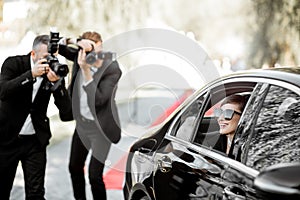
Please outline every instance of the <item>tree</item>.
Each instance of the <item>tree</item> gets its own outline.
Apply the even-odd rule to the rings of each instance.
[[[253,67],[260,68],[264,63],[274,67],[276,63],[283,65],[297,65],[300,60],[300,50],[299,46],[300,34],[300,0],[242,0],[238,1],[224,0],[204,0],[200,1],[194,0],[189,1],[183,0],[166,0],[162,1],[140,0],[60,0],[47,1],[28,0],[33,3],[27,19],[26,20],[27,30],[31,30],[37,33],[44,33],[48,32],[51,26],[55,26],[62,36],[75,37],[85,30],[94,30],[102,33],[104,40],[116,34],[134,29],[147,27],[149,20],[156,25],[160,24],[174,28],[175,30],[194,33],[196,40],[201,42],[207,49],[211,55],[220,58],[226,56],[230,57],[234,47],[231,42],[231,39],[237,39],[242,42],[245,48],[241,59],[244,59],[247,55],[247,64],[248,68]],[[239,52],[239,48],[234,50]],[[244,52],[249,52],[245,56]]]
[[[297,65],[300,60],[299,56],[300,54],[299,50],[300,32],[300,0],[278,0],[274,1],[268,0],[253,0],[253,7],[256,12],[256,23],[252,25],[253,33],[253,39],[250,51],[251,52],[248,59],[251,66],[261,67],[264,63],[273,68],[277,63],[285,65]]]
[[[99,32],[103,35],[109,37],[121,31],[126,31],[136,27],[146,19],[149,13],[149,6],[150,0],[145,0],[141,1],[137,0],[129,0],[125,1],[121,0],[66,0],[41,1],[35,0],[31,0],[34,6],[31,7],[27,21],[27,30],[32,30],[38,33],[44,33],[49,30],[50,27],[55,27],[65,35],[72,36],[77,36],[84,31],[89,30],[94,30]]]

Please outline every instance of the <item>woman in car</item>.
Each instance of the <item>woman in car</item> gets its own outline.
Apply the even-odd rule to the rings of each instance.
[[[216,149],[225,153],[228,155],[234,138],[235,131],[236,129],[242,113],[244,109],[246,102],[247,101],[246,96],[240,95],[233,95],[226,97],[221,103],[220,108],[215,109],[214,112],[215,117],[217,117],[218,123],[220,128],[219,131],[221,135],[215,147],[215,149]]]

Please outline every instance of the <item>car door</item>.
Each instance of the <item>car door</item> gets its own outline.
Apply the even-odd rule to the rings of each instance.
[[[198,179],[192,174],[194,158],[187,148],[193,136],[195,125],[197,124],[196,119],[206,99],[207,93],[205,93],[195,100],[175,118],[168,131],[171,131],[172,136],[166,136],[157,150],[154,156],[155,163],[157,163],[153,175],[153,188],[155,199],[184,199],[188,198],[190,193],[193,193],[194,188]]]
[[[248,168],[240,163],[230,158],[224,153],[214,150],[213,146],[218,138],[219,134],[214,134],[218,129],[215,118],[209,114],[212,107],[218,104],[219,101],[228,95],[238,93],[248,93],[252,91],[257,82],[236,80],[232,82],[219,83],[208,88],[203,92],[189,105],[178,116],[171,125],[170,128],[159,149],[154,156],[157,165],[154,171],[153,180],[153,189],[156,199],[224,199],[224,191],[228,190],[229,195],[244,196],[249,199],[253,198],[253,191],[245,189],[237,190],[241,187],[234,187],[240,182],[251,182],[249,176],[254,178],[257,172]],[[245,191],[242,195],[238,195],[241,191]],[[243,168],[241,172],[237,169]],[[232,195],[232,191],[237,192]]]
[[[226,97],[235,94],[244,95],[248,99],[252,99],[260,89],[262,84],[258,83],[254,80],[250,80],[246,78],[242,78],[238,79],[234,79],[223,83],[222,85],[213,87],[210,92],[210,99],[207,101],[203,116],[199,120],[200,122],[193,143],[207,149],[209,151],[199,150],[199,154],[211,162],[217,164],[220,170],[220,174],[209,174],[210,179],[215,180],[214,184],[218,186],[218,193],[209,189],[207,192],[207,198],[202,198],[204,199],[261,199],[255,195],[255,191],[252,187],[253,179],[257,176],[258,172],[250,168],[235,160],[232,153],[233,148],[226,156],[225,152],[221,152],[216,148],[218,141],[218,139],[222,137],[216,129],[215,122],[217,120],[210,116],[211,110],[214,108],[219,106],[221,100]],[[241,122],[248,111],[249,103],[248,102],[241,116]],[[210,121],[209,125],[203,125],[203,123],[208,120]],[[237,130],[241,129],[241,125],[239,123]],[[198,188],[202,187],[201,182]]]
[[[278,177],[270,177],[273,181],[269,182],[265,188],[260,185],[255,185],[255,180],[259,177],[260,173],[264,174],[266,169],[273,166],[273,172],[280,163],[280,167],[285,166],[292,166],[289,164],[299,164],[300,158],[300,131],[300,92],[299,87],[282,81],[264,78],[255,80],[258,82],[252,92],[237,128],[234,140],[234,145],[229,156],[235,160],[230,162],[222,161],[220,165],[225,164],[222,173],[222,181],[226,182],[226,187],[223,188],[223,199],[299,199],[299,191],[295,196],[294,188],[298,187],[297,182],[298,178],[295,179],[295,171],[291,172],[287,169],[281,170],[286,172],[281,174],[277,173]]]

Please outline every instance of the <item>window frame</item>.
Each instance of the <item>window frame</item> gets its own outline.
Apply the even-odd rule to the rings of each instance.
[[[214,84],[210,85],[205,88],[190,102],[182,109],[174,119],[169,128],[165,137],[169,138],[186,143],[187,142],[191,144],[206,148],[208,147],[194,142],[199,125],[200,121],[199,119],[203,119],[203,117],[207,109],[208,104],[211,99],[211,95],[215,95],[217,92],[220,96],[219,101],[229,95],[241,92],[252,91],[257,83],[256,81],[250,78],[246,77],[240,77],[236,78],[232,78],[220,81]],[[198,115],[196,120],[197,122],[196,126],[193,128],[193,136],[191,141],[186,141],[176,136],[177,132],[179,128],[180,120],[182,116],[190,107],[197,100],[202,97],[204,99]],[[241,89],[241,83],[244,86]],[[197,131],[195,128],[197,126]]]

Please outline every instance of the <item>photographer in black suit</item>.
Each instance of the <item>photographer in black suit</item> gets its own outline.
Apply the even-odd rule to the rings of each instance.
[[[121,132],[117,110],[115,102],[115,94],[118,82],[121,76],[121,71],[117,62],[112,60],[111,58],[107,59],[102,57],[102,40],[100,34],[88,31],[82,34],[79,40],[73,41],[81,50],[71,51],[67,45],[60,45],[59,53],[74,62],[71,83],[69,90],[72,97],[73,116],[76,121],[76,128],[72,140],[69,168],[73,186],[74,195],[75,199],[82,200],[86,199],[84,170],[85,162],[89,151],[91,148],[92,154],[89,166],[89,179],[94,200],[100,199],[106,200],[106,194],[105,185],[103,181],[103,171],[105,166],[105,162],[112,142],[116,143],[120,140]],[[64,41],[72,42],[69,39]]]
[[[49,120],[46,114],[51,94],[53,94],[55,100],[55,104],[59,110],[60,117],[63,121],[71,109],[71,102],[63,81],[54,91],[47,89],[46,85],[50,82],[54,83],[60,79],[50,67],[47,61],[49,39],[49,35],[41,35],[36,37],[33,43],[32,51],[26,55],[8,57],[4,62],[1,69],[0,80],[0,200],[8,200],[10,195],[16,171],[19,161],[21,161],[24,175],[26,199],[44,199],[45,190],[44,185],[46,162],[46,147],[51,136]]]

